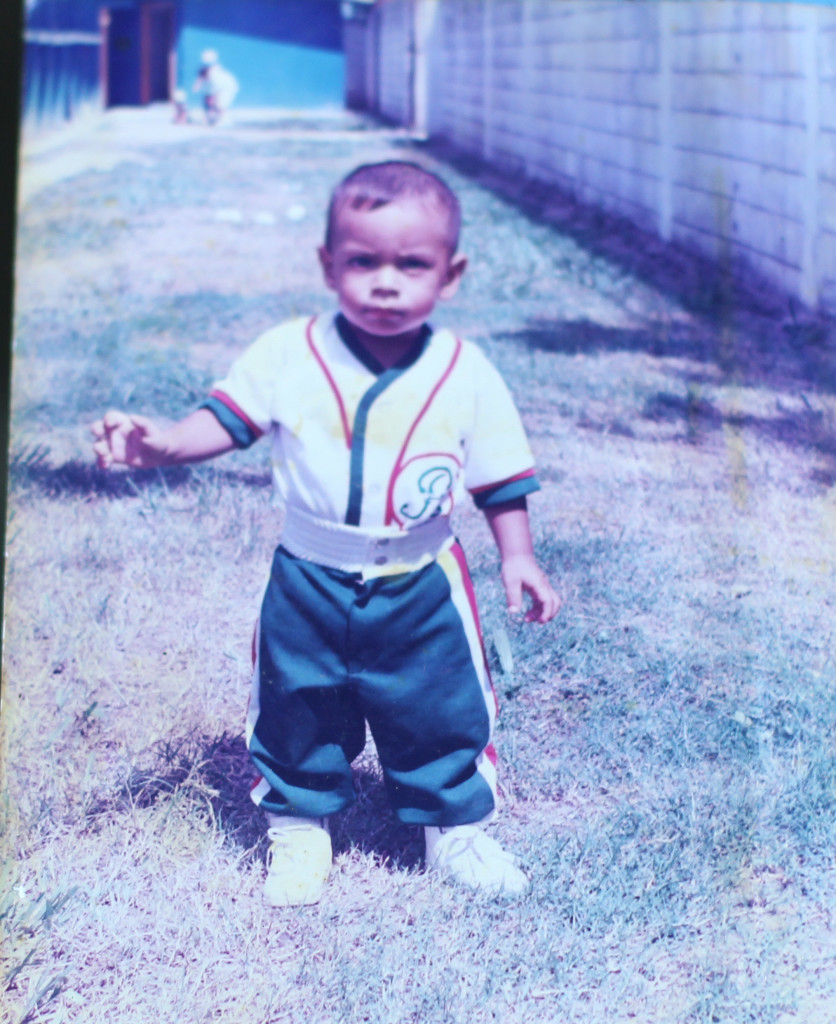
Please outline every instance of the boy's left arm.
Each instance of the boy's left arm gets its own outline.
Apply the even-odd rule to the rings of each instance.
[[[521,610],[524,593],[530,595],[532,603],[525,616],[527,622],[547,623],[560,611],[562,601],[537,562],[534,554],[530,531],[526,499],[522,497],[498,505],[485,507],[484,512],[500,553],[502,578],[505,590],[509,612],[516,613]]]

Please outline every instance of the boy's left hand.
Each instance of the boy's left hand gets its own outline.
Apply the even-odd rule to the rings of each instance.
[[[562,606],[562,600],[538,565],[533,555],[518,554],[507,557],[502,563],[502,578],[506,594],[508,609],[511,614],[518,614],[522,608],[524,594],[530,595],[531,603],[525,615],[525,622],[547,623],[556,615]]]

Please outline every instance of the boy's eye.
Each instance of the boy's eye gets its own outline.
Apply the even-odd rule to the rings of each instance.
[[[425,259],[418,257],[407,257],[400,263],[403,270],[422,270],[430,268],[430,263]]]
[[[350,267],[362,269],[368,269],[374,266],[374,260],[372,256],[359,254],[349,258],[348,263]]]

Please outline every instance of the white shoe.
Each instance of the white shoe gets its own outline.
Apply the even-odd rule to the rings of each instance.
[[[332,848],[330,835],[325,819],[282,817],[270,815],[268,833],[271,844],[268,853],[268,872],[263,892],[268,903],[273,907],[311,905],[319,901],[332,864]]]
[[[484,833],[478,825],[470,824],[445,828],[425,827],[426,853],[426,865],[428,870],[437,872],[473,889],[495,894],[522,895],[529,886],[528,878],[519,867],[517,858],[503,849],[498,842]]]

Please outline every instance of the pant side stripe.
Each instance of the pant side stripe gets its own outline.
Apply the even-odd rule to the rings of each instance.
[[[456,544],[448,551],[439,556],[438,563],[447,577],[451,588],[451,599],[460,617],[469,644],[474,667],[482,685],[482,692],[492,735],[496,719],[497,705],[486,661],[473,588],[461,548]],[[488,745],[478,756],[476,762],[477,771],[485,779],[496,799],[497,787],[496,752],[490,741]]]

